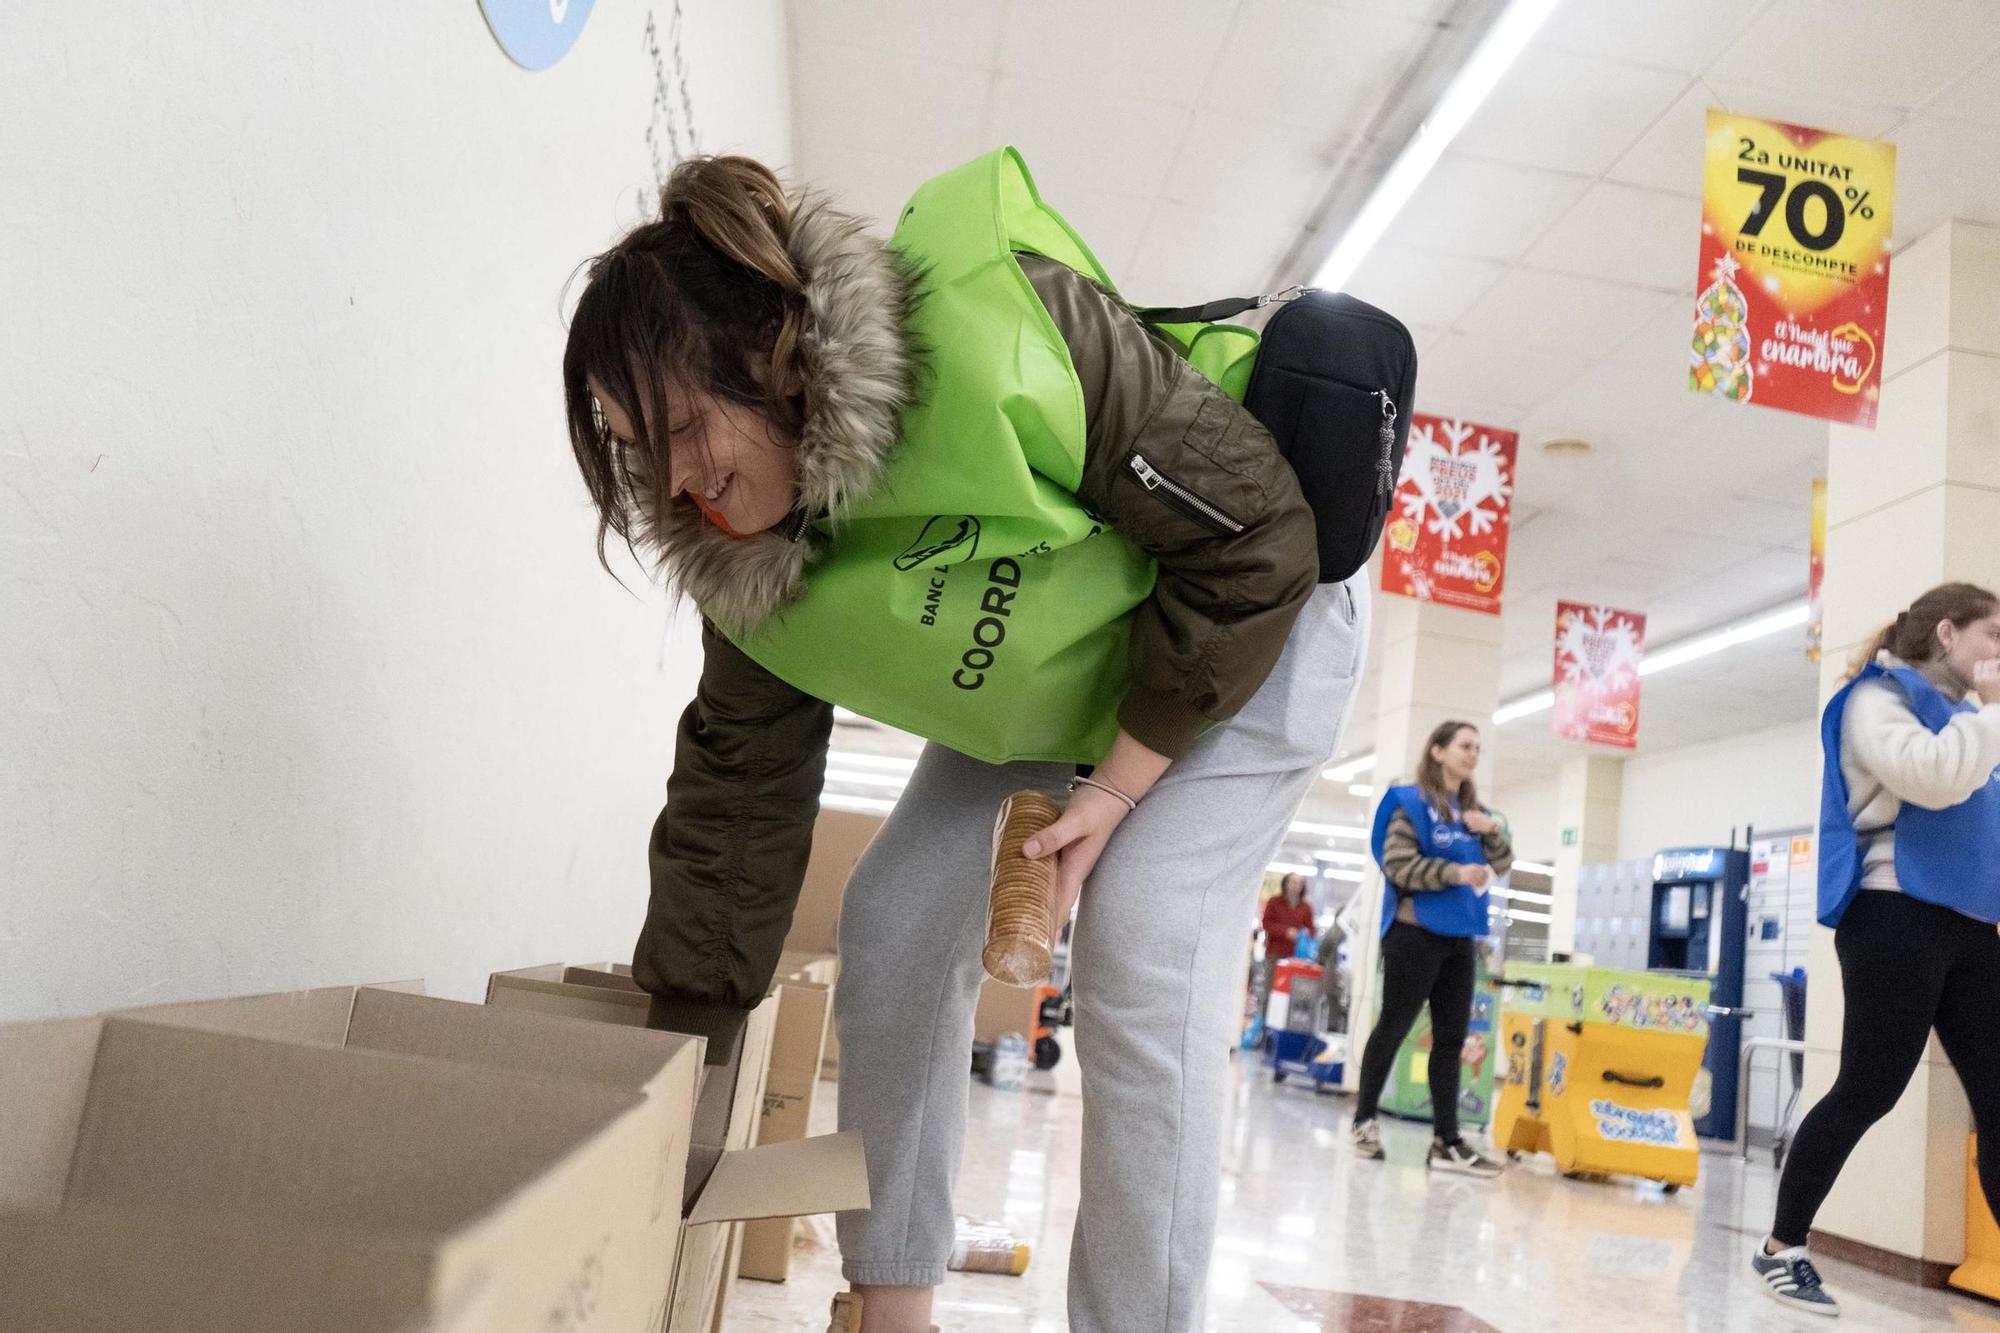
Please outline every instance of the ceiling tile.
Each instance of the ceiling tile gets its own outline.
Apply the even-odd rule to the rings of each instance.
[[[1745,5],[1733,11],[1704,0],[1590,0],[1561,5],[1536,39],[1541,45],[1692,74],[1701,72],[1730,45],[1754,17],[1754,6]]]
[[[1384,12],[1286,0],[1249,0],[1242,4],[1206,94],[1206,103],[1244,115],[1296,124],[1326,134],[1358,138],[1379,103],[1433,30],[1429,23]],[[1355,58],[1339,59],[1337,73],[1329,58],[1332,52],[1354,52]]]
[[[1919,106],[1966,73],[2000,41],[2000,7],[1989,0],[1846,0],[1835,9],[1818,0],[1776,0],[1710,68],[1711,83],[1730,82],[1810,93],[1838,87],[1851,97],[1906,108]]]
[[[1280,218],[1302,225],[1324,197],[1340,159],[1341,144],[1322,131],[1210,111],[1197,113],[1170,174],[1166,193],[1171,202],[1261,208]]]
[[[1012,4],[1001,46],[1001,64],[1005,73],[1131,96],[1195,104],[1215,64],[1231,19],[1232,8],[1202,0],[1156,0],[1142,6],[1114,0],[1064,0],[1059,9],[1036,3]]]
[[[1699,197],[1701,193],[1707,110],[1714,108],[1849,134],[1880,137],[1899,124],[1907,113],[1893,106],[1776,91],[1754,85],[1710,79],[1688,89],[1605,173],[1611,180]]]
[[[1170,104],[1098,92],[1093,88],[1031,80],[1009,75],[999,79],[992,91],[984,135],[990,144],[1010,143],[1021,150],[1046,197],[1059,201],[1064,191],[1094,189],[1118,194],[1154,196],[1163,186],[1190,112]]]
[[[1918,115],[1893,135],[1897,148],[1897,187],[1893,233],[1897,245],[1918,239],[1954,217],[2000,226],[2000,135],[1976,124]]]
[[[1556,351],[1580,367],[1632,333],[1649,317],[1659,313],[1663,301],[1675,299],[1589,278],[1513,268],[1457,321],[1457,329],[1475,336]]]
[[[1511,427],[1525,407],[1573,380],[1580,369],[1573,358],[1545,349],[1454,334],[1447,336],[1424,360],[1420,372],[1417,409],[1434,415],[1463,415],[1500,427]]]
[[[1926,113],[1950,119],[1969,121],[2000,131],[2000,52],[1966,75],[1936,101],[1925,108]]]
[[[845,143],[880,153],[884,145],[893,145],[896,156],[939,164],[937,171],[970,160],[988,147],[983,126],[991,76],[976,69],[830,44],[801,55],[794,70],[794,94],[801,112],[796,116],[795,151],[809,178],[832,146]]]
[[[1137,304],[1178,305],[1256,291],[1295,236],[1292,226],[1260,212],[1224,211],[1178,203],[1161,204],[1136,249],[1125,294]]]
[[[1578,199],[1591,183],[1588,179],[1446,153],[1392,225],[1388,239],[1399,243],[1466,256],[1513,261],[1529,250]]]
[[[1689,196],[1600,181],[1529,252],[1526,262],[1534,267],[1641,285],[1664,291],[1693,293],[1699,250],[1701,205]]]
[[[1122,288],[1132,268],[1136,251],[1156,204],[1149,198],[1120,195],[1098,190],[1066,188],[1059,193],[1044,186],[1049,203],[1062,214],[1101,262],[1115,283]]]
[[[1544,48],[1532,48],[1525,53],[1454,143],[1455,150],[1466,154],[1585,175],[1601,175],[1687,88],[1690,76]],[[1577,115],[1579,107],[1589,107],[1588,115]]]
[[[1496,261],[1465,258],[1391,244],[1380,244],[1371,252],[1345,288],[1350,294],[1383,308],[1414,328],[1420,325],[1445,330],[1506,272],[1506,266]]]
[[[859,47],[942,63],[992,69],[996,58],[1005,6],[987,3],[939,3],[935,0],[790,0],[789,6],[796,48],[804,55],[830,44]]]

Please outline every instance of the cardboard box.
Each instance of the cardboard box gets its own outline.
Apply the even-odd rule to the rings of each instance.
[[[475,1327],[500,1333],[582,1329],[600,1292],[629,1286],[615,1267],[632,1258],[604,1222],[602,1200],[629,1196],[633,1164],[650,1150],[651,1112],[636,1092],[401,1054],[310,1045],[112,1016],[0,1027],[0,1328],[266,1333],[272,1329],[396,1333],[463,1322],[469,1301],[483,1300]]]
[[[811,852],[800,896],[785,943],[786,950],[823,954],[839,952],[838,926],[841,900],[854,868],[882,825],[881,816],[822,808],[816,822]]]
[[[140,1020],[276,1039],[449,1060],[637,1092],[645,1098],[652,1124],[628,1175],[629,1196],[598,1201],[617,1253],[605,1272],[625,1285],[600,1287],[591,1293],[592,1327],[657,1333],[670,1291],[682,1221],[676,1199],[685,1179],[704,1044],[698,1036],[595,1026],[582,1028],[530,1012],[455,1002],[376,987],[347,987],[127,1010],[125,1016]]]
[[[983,978],[975,1013],[974,1042],[989,1043],[1002,1033],[1015,1032],[1032,1041],[1039,1022],[1041,995],[1037,988],[1010,986],[989,978]]]
[[[786,950],[780,955],[779,976],[813,981],[833,989],[837,982],[840,966],[839,957],[836,953]],[[837,1080],[840,1072],[840,1051],[837,1024],[829,1020],[820,1064],[820,1078]],[[829,998],[830,1013],[832,997],[830,993]]]
[[[720,1319],[726,1295],[725,1268],[738,1222],[868,1207],[866,1168],[858,1135],[830,1135],[752,1148],[761,1110],[767,1065],[779,1002],[770,998],[750,1014],[735,1056],[727,1065],[709,1066],[696,1109],[683,1202],[684,1226],[671,1297],[667,1333],[707,1333]],[[651,999],[626,977],[598,968],[551,966],[495,974],[489,981],[488,1003],[623,1026],[644,1026]]]
[[[778,984],[779,1008],[770,1055],[758,1135],[759,1144],[791,1142],[808,1137],[829,1021],[831,992],[825,984],[796,978]],[[728,1271],[742,1277],[778,1282],[788,1279],[797,1220],[790,1217],[747,1222],[740,1240],[740,1261]]]

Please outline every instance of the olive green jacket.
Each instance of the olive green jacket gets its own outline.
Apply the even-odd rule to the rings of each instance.
[[[1060,263],[1024,254],[1019,261],[1066,342],[1086,402],[1086,458],[1078,498],[1091,513],[1156,559],[1157,587],[1132,619],[1131,681],[1118,713],[1123,729],[1160,754],[1178,757],[1210,726],[1233,716],[1264,682],[1317,578],[1314,524],[1291,471],[1262,425],[1180,358],[1171,342],[1147,329],[1119,300]],[[832,707],[771,675],[707,623],[698,693],[681,719],[667,798],[650,840],[651,902],[633,961],[635,978],[653,996],[652,1025],[708,1035],[713,1058],[723,1060],[748,1007],[760,1002],[774,973],[808,862],[832,725]],[[816,393],[801,444],[801,496],[808,507],[842,492],[874,450],[894,447],[896,415],[922,384],[918,361],[896,327],[912,297],[908,278],[884,246],[823,206],[807,205],[795,218],[793,243],[823,337],[809,352],[808,372],[842,391]],[[713,619],[741,626],[782,610],[806,572],[800,544],[777,532],[730,543],[688,507],[651,524],[667,581]],[[1141,486],[1127,468],[1135,451],[1243,525],[1241,534],[1222,536]]]

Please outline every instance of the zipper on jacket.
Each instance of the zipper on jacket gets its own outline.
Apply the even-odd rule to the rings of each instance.
[[[1135,453],[1129,461],[1130,470],[1147,490],[1163,496],[1178,508],[1198,521],[1229,535],[1239,535],[1246,530],[1244,525],[1194,492],[1161,473],[1142,455]]]

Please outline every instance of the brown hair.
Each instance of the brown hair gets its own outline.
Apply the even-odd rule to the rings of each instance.
[[[610,249],[585,263],[585,284],[571,319],[562,367],[567,420],[573,452],[599,517],[597,540],[601,563],[608,532],[634,545],[636,509],[641,537],[671,503],[670,438],[676,398],[692,389],[761,409],[779,438],[795,440],[807,412],[807,386],[801,355],[807,316],[803,276],[789,255],[793,214],[781,183],[770,169],[747,157],[693,158],[678,165],[661,191],[659,219],[636,227]],[[638,438],[626,444],[611,437],[589,383],[594,379],[633,421]],[[765,375],[755,373],[761,357],[769,357]]]
[[[1886,651],[1912,666],[1926,663],[1937,655],[1941,647],[1936,631],[1939,624],[1947,620],[1961,629],[2000,610],[2000,599],[1984,588],[1963,581],[1939,585],[1925,592],[1883,629],[1850,666],[1850,677]]]
[[[1451,801],[1454,796],[1458,801],[1461,812],[1481,809],[1474,780],[1468,776],[1455,793],[1446,788],[1442,764],[1431,753],[1437,748],[1448,746],[1465,730],[1478,731],[1477,726],[1468,722],[1453,720],[1442,723],[1434,729],[1425,743],[1418,769],[1417,784],[1425,799],[1442,820],[1452,819]]]

